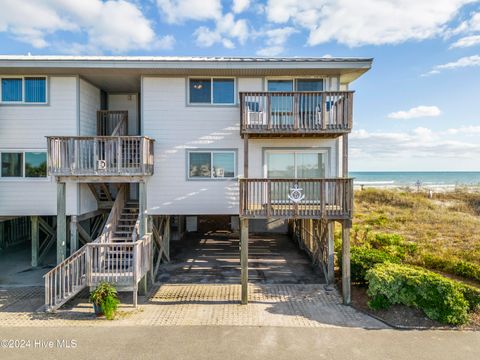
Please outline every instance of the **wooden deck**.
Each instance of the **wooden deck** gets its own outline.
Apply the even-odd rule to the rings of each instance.
[[[247,134],[252,137],[308,136],[313,137],[336,137],[350,132],[352,128],[353,100],[353,91],[341,91],[331,92],[325,91],[321,92],[240,92],[241,124],[240,132],[242,136]]]
[[[247,218],[303,218],[307,219],[314,218],[324,218],[330,220],[346,220],[351,219],[353,206],[353,180],[349,178],[336,178],[332,179],[240,179],[240,216]]]
[[[154,140],[144,136],[72,136],[48,137],[48,174],[59,177],[115,177],[146,176],[153,175],[154,168],[153,163]]]

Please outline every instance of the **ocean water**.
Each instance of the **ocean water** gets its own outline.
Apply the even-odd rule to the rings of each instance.
[[[350,172],[350,177],[354,177],[354,185],[377,186],[386,187],[390,186],[394,187],[401,186],[410,186],[415,187],[418,181],[421,186],[430,186],[443,187],[467,185],[471,186],[480,185],[480,172]]]

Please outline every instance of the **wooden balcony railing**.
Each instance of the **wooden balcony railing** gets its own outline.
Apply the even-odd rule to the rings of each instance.
[[[333,136],[349,132],[352,130],[353,91],[344,91],[326,92],[240,92],[241,118],[241,134],[274,135],[290,134],[303,135],[328,135]]]
[[[137,176],[152,175],[154,170],[153,163],[154,140],[147,137],[137,136],[99,136],[87,137],[80,136],[76,137],[47,137],[48,145],[48,174],[56,176]]]
[[[353,207],[353,179],[349,178],[291,179],[248,179],[240,179],[240,216],[250,218],[306,218],[351,219]]]

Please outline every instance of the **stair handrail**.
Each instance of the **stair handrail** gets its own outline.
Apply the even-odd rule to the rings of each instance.
[[[140,211],[137,218],[137,219],[135,223],[134,228],[133,227],[131,238],[132,236],[132,242],[136,242],[138,240],[139,236],[139,230],[141,218],[141,216]]]
[[[101,233],[97,239],[103,243],[110,242],[113,234],[116,230],[121,213],[125,205],[127,193],[126,192],[126,186],[123,184],[118,192],[115,200],[109,215],[107,219],[104,227]]]

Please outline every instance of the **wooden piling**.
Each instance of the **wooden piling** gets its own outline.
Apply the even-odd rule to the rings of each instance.
[[[77,216],[71,216],[70,227],[70,255],[77,251],[79,247],[79,243],[78,224],[78,220]]]
[[[342,285],[343,303],[348,306],[351,302],[351,288],[350,265],[350,229],[351,225],[350,221],[343,221],[342,224]]]
[[[144,236],[146,232],[147,225],[146,208],[147,207],[146,202],[147,201],[146,186],[145,182],[140,182],[139,185],[139,213],[140,217],[139,230],[139,234],[140,238]]]
[[[38,216],[33,216],[29,219],[31,219],[31,266],[33,267],[37,267],[38,265],[39,249],[39,223]]]
[[[57,185],[57,264],[60,264],[66,257],[66,246],[67,232],[66,225],[67,221],[66,216],[66,184],[63,182],[58,182]]]
[[[329,222],[328,225],[328,244],[327,248],[328,253],[327,258],[328,258],[327,271],[328,284],[333,284],[335,283],[334,264],[334,235],[335,223],[333,222]]]
[[[240,240],[241,279],[241,304],[246,305],[248,302],[248,234],[249,228],[248,219],[244,218],[240,218],[240,224],[241,228],[240,235],[241,239]]]

